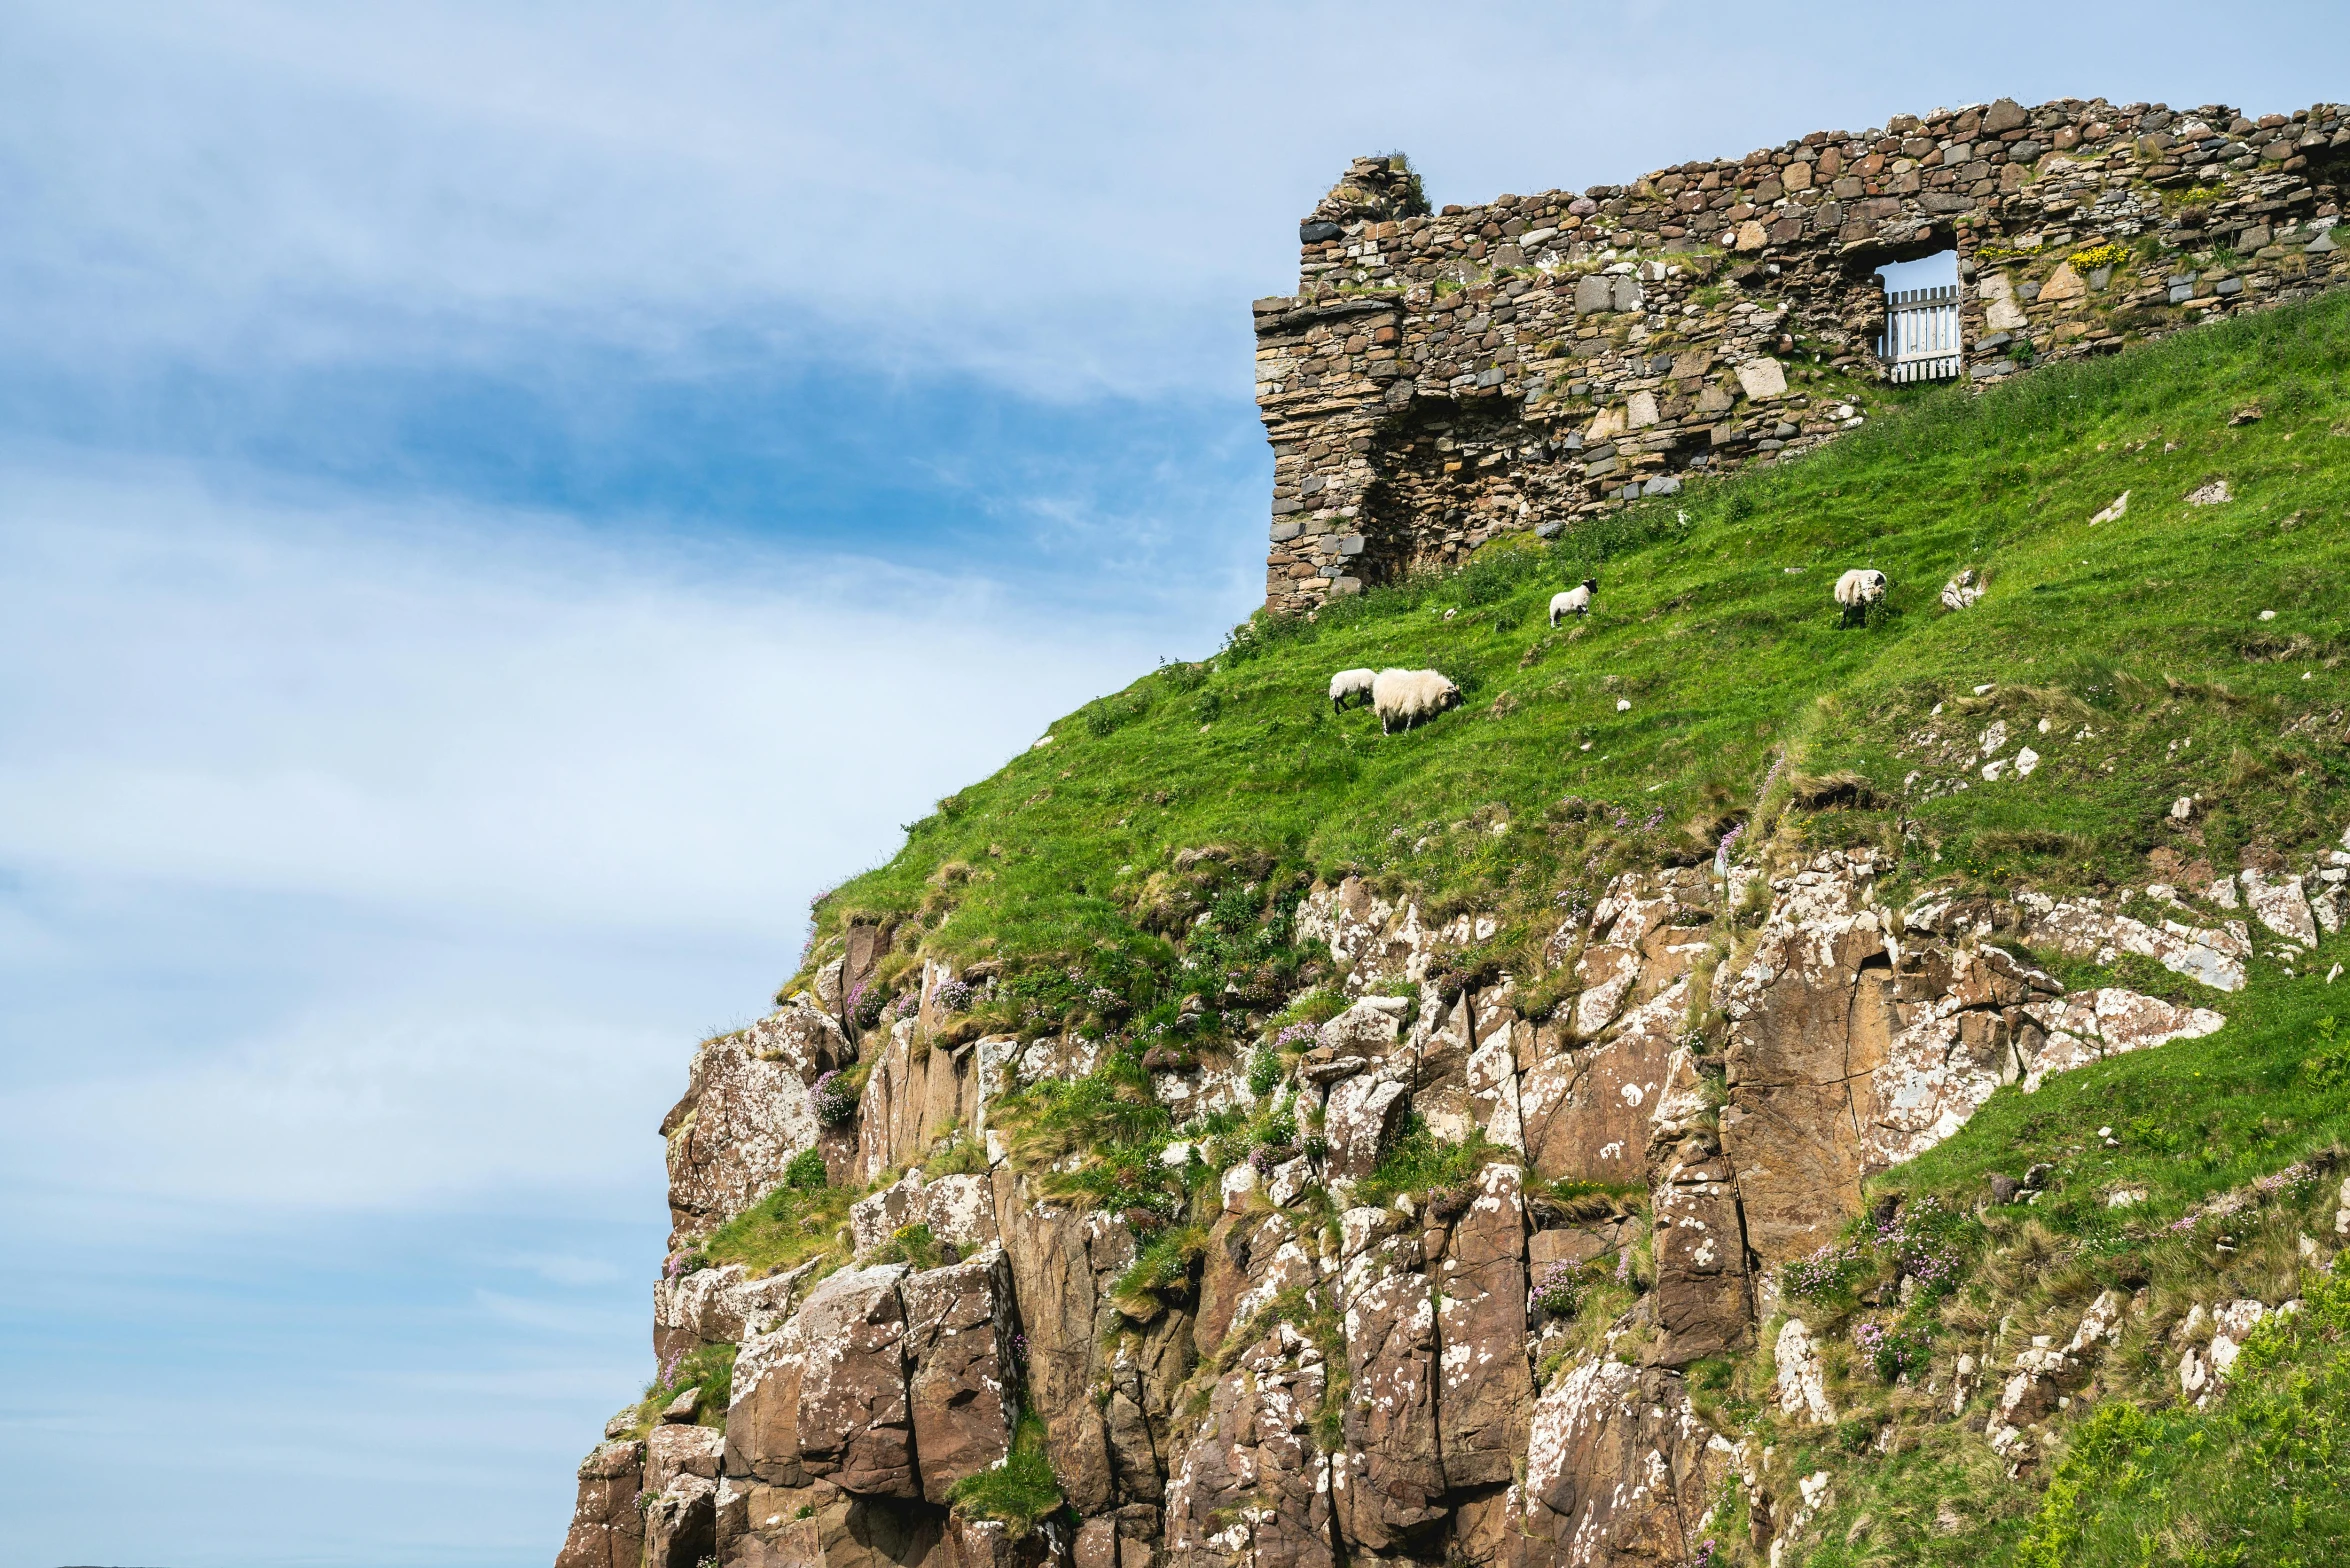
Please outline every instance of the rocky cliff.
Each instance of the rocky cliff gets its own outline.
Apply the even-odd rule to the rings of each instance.
[[[955,1035],[941,1002],[979,994],[935,964],[896,1018],[861,1042],[869,1070],[854,1119],[824,1127],[817,1085],[859,1054],[845,1000],[869,988],[877,943],[830,961],[777,1013],[696,1053],[689,1092],[667,1119],[679,1255],[697,1265],[655,1289],[655,1351],[672,1367],[708,1346],[739,1347],[724,1407],[670,1400],[641,1438],[631,1409],[586,1463],[562,1568],[591,1564],[950,1564],[1071,1559],[1087,1568],[1322,1564],[1358,1560],[1576,1565],[1695,1560],[1735,1492],[1761,1550],[1808,1516],[1751,1436],[1700,1414],[1684,1381],[1691,1364],[1751,1349],[1759,1322],[1784,1318],[1777,1268],[1822,1250],[1859,1211],[1867,1179],[1953,1135],[1995,1090],[2223,1027],[2225,1013],[2109,987],[2074,993],[2021,955],[2029,950],[2141,952],[2224,1006],[2254,948],[2239,886],[2267,940],[2301,945],[2340,927],[2342,850],[2281,881],[2229,879],[2141,920],[2088,900],[1925,898],[1897,910],[1878,901],[1872,857],[1837,851],[1784,867],[1685,867],[1619,874],[1588,918],[1564,920],[1546,939],[1579,988],[1530,1019],[1511,980],[1459,985],[1446,965],[1491,925],[1470,914],[1439,925],[1351,880],[1304,897],[1295,935],[1328,954],[1340,1011],[1291,1039],[1275,1075],[1207,1057],[1162,1063],[1144,1079],[1158,1106],[1319,1130],[1209,1172],[1200,1140],[1171,1138],[1157,1154],[1169,1170],[1196,1168],[1197,1261],[1140,1285],[1130,1277],[1163,1218],[1073,1201],[1013,1126],[1035,1118],[1019,1087],[1098,1072],[1103,1043],[1073,1036]],[[809,1149],[867,1194],[848,1207],[848,1248],[770,1275],[696,1255],[718,1217],[777,1184]],[[1038,1423],[1058,1499],[1037,1519],[980,1519],[957,1507],[958,1486],[1005,1466],[1024,1418]],[[1480,1154],[1447,1182],[1358,1202],[1407,1125]],[[982,1169],[925,1178],[920,1165],[960,1133],[983,1140]],[[1613,1287],[1621,1309],[1598,1324],[1563,1302]],[[918,1226],[934,1255],[862,1265]],[[1804,1352],[1781,1328],[1776,1354],[1800,1373]]]
[[[2261,1553],[2350,1523],[2350,1283],[2333,1266],[2350,1235],[2350,1037],[2335,1024],[2350,919],[2350,626],[2336,586],[2350,565],[2350,303],[2339,292],[1972,391],[1920,391],[1826,448],[1495,542],[1468,563],[1240,627],[1213,660],[1166,667],[1088,706],[912,827],[897,857],[818,900],[811,944],[766,1018],[700,1044],[665,1136],[673,1239],[653,1296],[654,1377],[586,1459],[559,1567],[1334,1568],[1364,1564],[1568,1565],[2141,1562],[2146,1540]],[[1333,669],[1438,665],[1465,702],[1399,735],[1327,699]],[[1883,603],[1843,615],[1826,589],[1856,563],[1888,572]],[[1596,574],[1590,615],[1553,627],[1548,595]]]

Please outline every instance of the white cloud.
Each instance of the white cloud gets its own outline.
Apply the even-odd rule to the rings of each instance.
[[[790,932],[796,921],[778,899],[881,858],[928,801],[986,772],[1051,717],[1147,666],[1145,627],[1040,625],[983,578],[948,580],[851,560],[801,559],[744,541],[735,550],[589,537],[550,518],[449,510],[227,502],[188,478],[146,477],[129,483],[56,476],[0,481],[0,657],[23,674],[0,699],[14,742],[0,762],[0,856],[20,865],[483,914],[628,928]]]
[[[792,965],[811,892],[895,850],[899,824],[1011,754],[1057,715],[1147,663],[1140,627],[1039,624],[981,578],[957,584],[863,562],[593,538],[548,517],[238,500],[185,474],[102,479],[53,471],[0,484],[0,662],[19,674],[0,696],[0,861],[48,886],[115,889],[143,920],[48,922],[21,900],[1,933],[0,962],[27,975],[64,948],[85,988],[111,974],[134,988],[197,930],[235,997],[208,1025],[178,1015],[162,992],[111,1050],[62,1056],[28,1049],[0,1078],[16,1182],[241,1210],[430,1207],[497,1193],[626,1188],[642,1202],[659,1177],[652,1123],[680,1086],[691,1029],[743,1022]]]
[[[1294,285],[1294,223],[1356,154],[1399,147],[1414,154],[1439,202],[1628,179],[1647,169],[1995,92],[2144,91],[2185,75],[2178,64],[2101,85],[2058,79],[2068,48],[2092,38],[2108,71],[2128,71],[2101,21],[1995,5],[1978,17],[1985,37],[2025,24],[2046,46],[2022,77],[1946,48],[1918,55],[1903,34],[1942,42],[1943,22],[1924,13],[1782,41],[1730,5],[1507,3],[1442,14],[1408,3],[1130,7],[571,4],[554,13],[414,0],[323,8],[280,0],[89,6],[50,1],[16,8],[0,84],[0,188],[12,201],[0,262],[49,329],[65,308],[82,374],[102,363],[101,344],[230,356],[494,360],[549,336],[625,344],[680,358],[815,351],[917,377],[968,369],[1045,394],[1188,389],[1247,395],[1246,298]],[[2274,56],[2247,38],[2245,58],[2199,56],[2193,94],[2276,81]]]

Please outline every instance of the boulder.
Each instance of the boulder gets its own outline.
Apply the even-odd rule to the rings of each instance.
[[[1408,1084],[1400,1077],[1383,1072],[1360,1074],[1331,1087],[1325,1113],[1324,1135],[1329,1145],[1328,1170],[1333,1177],[1357,1180],[1372,1173],[1383,1148],[1399,1128],[1408,1105]]]
[[[2247,868],[2239,875],[2246,903],[2253,915],[2276,934],[2306,946],[2314,946],[2318,939],[2317,925],[2304,891],[2302,878],[2296,875],[2272,881],[2259,871]]]
[[[691,1475],[715,1481],[720,1473],[724,1450],[724,1433],[719,1429],[695,1425],[664,1425],[653,1428],[646,1441],[645,1490],[658,1492],[667,1488],[677,1477]]]
[[[654,1288],[654,1350],[657,1361],[664,1364],[705,1344],[738,1344],[751,1335],[774,1331],[795,1310],[806,1284],[819,1265],[813,1262],[767,1278],[752,1278],[742,1264],[730,1264],[657,1281]]]

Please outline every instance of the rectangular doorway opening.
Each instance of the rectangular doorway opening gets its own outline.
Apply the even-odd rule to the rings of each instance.
[[[1951,380],[1962,375],[1964,358],[1956,248],[1908,261],[1888,264],[1877,272],[1885,291],[1886,329],[1877,352],[1890,380],[1897,384]]]

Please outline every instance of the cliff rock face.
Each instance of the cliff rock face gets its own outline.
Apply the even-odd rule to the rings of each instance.
[[[1879,903],[1869,855],[1834,851],[1777,873],[1685,867],[1626,873],[1546,945],[1577,988],[1533,1017],[1511,981],[1447,988],[1447,959],[1493,931],[1473,914],[1438,925],[1353,881],[1314,890],[1298,913],[1300,935],[1329,943],[1354,1002],[1322,1026],[1281,1093],[1326,1142],[1268,1167],[1231,1167],[1190,1289],[1140,1304],[1116,1293],[1138,1246],[1129,1216],[1050,1199],[992,1138],[986,1175],[900,1178],[857,1201],[849,1227],[865,1254],[917,1221],[963,1248],[964,1261],[750,1273],[738,1265],[704,1269],[656,1287],[656,1347],[666,1356],[715,1342],[740,1346],[723,1430],[673,1423],[591,1453],[559,1568],[657,1564],[1003,1567],[1073,1559],[1080,1568],[1334,1568],[1341,1560],[1540,1568],[1686,1561],[1730,1478],[1752,1476],[1733,1437],[1708,1430],[1681,1381],[1690,1362],[1751,1345],[1777,1264],[1815,1249],[1856,1212],[1865,1178],[1950,1136],[1996,1088],[2220,1026],[2222,1014],[2108,988],[2074,996],[2005,945],[2140,944],[2225,994],[2223,960],[2249,945],[2242,928],[2198,923],[2183,905],[2159,928],[2080,901],[1924,901],[1898,912]],[[863,1179],[913,1165],[942,1133],[981,1131],[1009,1073],[1081,1077],[1097,1050],[1080,1039],[932,1044],[913,1020],[865,1041],[871,1071],[853,1134],[818,1127],[809,1093],[851,1050],[821,1005],[803,1000],[696,1055],[690,1092],[665,1122],[680,1234],[698,1236],[766,1191],[795,1153],[816,1146]],[[1409,1116],[1449,1139],[1479,1133],[1502,1153],[1465,1182],[1377,1207],[1349,1199]],[[1023,1535],[957,1507],[956,1484],[1004,1463],[1031,1408],[1067,1510]],[[1602,1337],[1572,1343],[1540,1305],[1546,1270],[1611,1269],[1643,1291]],[[1196,1104],[1251,1095],[1235,1073],[1174,1073]],[[1537,1179],[1594,1182],[1648,1199],[1560,1204]],[[1728,916],[1754,888],[1761,918]]]

